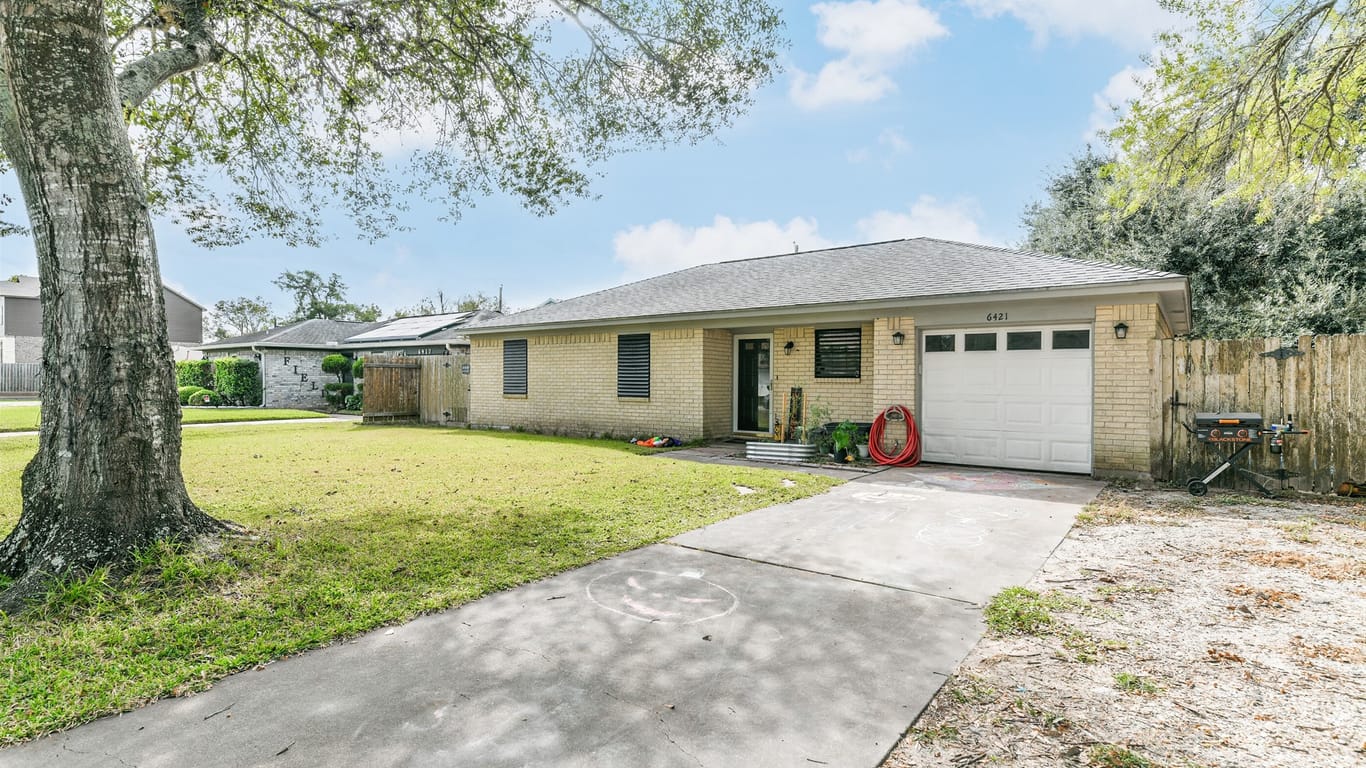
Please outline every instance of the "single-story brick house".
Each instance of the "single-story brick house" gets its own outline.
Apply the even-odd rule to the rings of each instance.
[[[254,333],[225,339],[200,346],[199,350],[209,359],[230,356],[258,359],[261,364],[265,407],[319,408],[324,407],[323,384],[336,379],[321,370],[322,359],[329,354],[341,354],[353,358],[382,354],[399,355],[441,355],[468,351],[469,341],[462,331],[465,324],[499,316],[496,311],[480,310],[402,318],[388,321],[364,322],[317,319],[302,320]]]
[[[806,400],[827,403],[835,418],[868,421],[888,405],[905,404],[918,418],[926,461],[1112,475],[1144,475],[1150,470],[1151,374],[1149,340],[1188,332],[1191,311],[1188,279],[1181,275],[1009,249],[918,238],[703,265],[466,326],[471,345],[471,422],[476,425],[625,436],[664,433],[686,438],[769,434],[789,388],[802,386]]]

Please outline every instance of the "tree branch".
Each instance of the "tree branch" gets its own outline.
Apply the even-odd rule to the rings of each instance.
[[[185,34],[178,46],[154,52],[126,66],[117,76],[117,83],[122,104],[125,110],[136,108],[162,84],[171,78],[205,65],[218,62],[224,56],[224,50],[210,34],[205,4],[191,0],[178,0],[163,6],[171,15],[169,20],[184,28]]]

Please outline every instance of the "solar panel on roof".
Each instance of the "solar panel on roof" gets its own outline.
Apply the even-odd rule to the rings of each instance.
[[[377,328],[346,338],[347,342],[400,340],[405,339],[417,339],[456,324],[469,317],[469,312],[401,318],[385,324]]]

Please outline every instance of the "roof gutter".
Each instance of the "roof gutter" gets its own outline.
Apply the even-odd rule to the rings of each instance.
[[[1004,297],[1014,300],[1045,297],[1052,298],[1119,295],[1133,293],[1138,289],[1155,293],[1178,291],[1184,292],[1188,322],[1190,317],[1189,277],[1177,276],[1092,285],[1015,289],[1002,291],[947,294],[924,297],[911,297],[717,311],[710,311],[617,317],[585,320],[466,327],[463,331],[469,336],[554,330],[569,328],[617,326],[625,324],[641,324],[683,322],[691,320],[746,320],[845,313],[853,309],[867,310],[896,309],[985,302]]]

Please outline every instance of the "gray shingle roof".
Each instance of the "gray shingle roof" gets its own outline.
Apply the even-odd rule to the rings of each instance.
[[[309,347],[334,346],[346,338],[382,326],[384,322],[363,322],[320,319],[308,319],[258,332],[204,344],[198,349],[220,349],[249,347],[254,344],[276,347]]]
[[[1100,286],[1182,277],[1173,273],[1080,260],[1033,252],[925,238],[915,238],[742,260],[706,264],[473,324],[463,329],[468,333],[526,326],[569,324],[622,319],[645,319],[679,315],[935,297],[1067,287]]]

